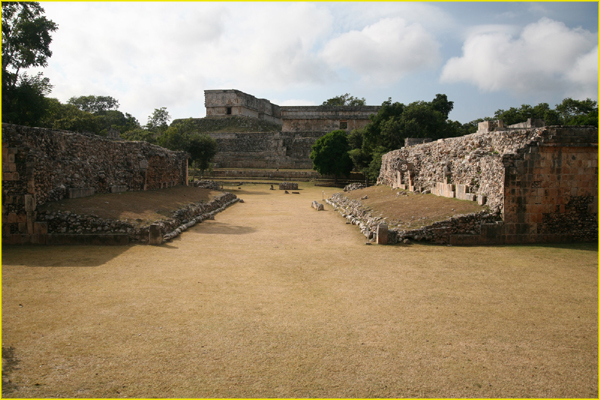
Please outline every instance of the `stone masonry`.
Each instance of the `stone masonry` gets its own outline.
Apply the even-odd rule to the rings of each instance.
[[[369,116],[379,111],[379,106],[342,107],[326,106],[279,106],[237,90],[205,90],[205,102],[207,119],[217,117],[228,118],[243,116],[271,122],[282,127],[276,132],[205,132],[217,141],[219,152],[214,161],[221,168],[267,168],[310,169],[313,165],[309,157],[312,146],[318,138],[333,130],[342,129],[349,132],[354,129],[362,128],[370,122]]]
[[[149,190],[188,184],[187,153],[175,152],[144,142],[115,141],[92,135],[85,135],[71,132],[2,124],[2,238],[5,243],[41,243],[50,231],[48,221],[38,218],[37,207],[47,202],[92,195],[96,193]]]
[[[428,193],[478,202],[489,206],[489,215],[497,215],[500,221],[492,223],[482,222],[473,234],[456,232],[449,237],[449,242],[457,244],[557,242],[572,241],[597,241],[598,179],[598,156],[597,139],[598,131],[596,127],[561,126],[535,127],[539,122],[505,128],[500,122],[487,125],[474,134],[399,149],[384,155],[378,183],[422,193]]]

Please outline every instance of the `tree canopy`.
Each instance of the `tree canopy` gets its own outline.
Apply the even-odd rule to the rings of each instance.
[[[44,11],[38,2],[2,2],[2,119],[6,122],[28,125],[37,125],[45,112],[44,96],[50,93],[52,87],[47,79],[40,72],[32,77],[22,70],[33,67],[47,67],[47,60],[52,54],[49,47],[52,40],[51,35],[59,26],[44,16]]]
[[[310,157],[313,161],[313,169],[324,175],[334,175],[335,179],[342,175],[347,176],[352,169],[352,161],[348,153],[350,149],[346,132],[343,130],[335,130],[318,139],[313,145]]]
[[[323,102],[321,106],[363,106],[367,104],[365,98],[356,98],[352,96],[348,93],[342,95],[331,98]]]
[[[494,119],[499,119],[503,120],[505,125],[510,125],[523,122],[530,118],[543,119],[547,125],[591,125],[598,126],[598,109],[597,102],[590,99],[582,100],[575,100],[571,98],[565,98],[561,103],[556,105],[555,109],[551,108],[548,103],[540,103],[535,106],[524,104],[519,107],[521,108],[512,107],[507,110],[501,109],[497,110],[494,115]]]
[[[354,164],[354,168],[364,173],[370,180],[375,180],[379,173],[382,154],[399,148],[403,146],[406,138],[410,137],[419,138],[429,138],[436,139],[461,135],[461,124],[448,120],[448,115],[452,111],[454,104],[445,94],[438,94],[431,102],[419,101],[406,105],[398,102],[392,102],[391,98],[384,102],[378,112],[370,116],[370,123],[363,129],[352,131],[349,137],[351,148],[349,154]]]
[[[98,96],[91,95],[87,96],[71,97],[67,103],[75,106],[80,110],[92,113],[97,113],[106,112],[110,110],[118,110],[119,106],[119,101],[110,96]]]

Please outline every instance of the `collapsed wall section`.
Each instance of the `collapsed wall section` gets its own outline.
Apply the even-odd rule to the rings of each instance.
[[[504,206],[504,165],[502,159],[504,155],[514,153],[539,137],[542,129],[516,129],[511,131],[476,133],[460,137],[436,140],[438,141],[403,148],[385,154],[382,158],[382,165],[378,182],[389,186],[421,192],[431,192],[436,194],[476,201],[488,205],[492,211],[502,213]]]
[[[47,224],[43,221],[38,221],[36,207],[47,202],[110,192],[149,190],[188,184],[187,153],[171,151],[145,142],[114,141],[93,135],[86,135],[70,132],[6,124],[2,124],[2,192],[2,237],[6,239],[11,235],[33,236],[47,233]],[[31,240],[26,238],[18,242]]]
[[[597,127],[586,127],[549,126],[551,127],[513,128],[473,134],[399,149],[384,155],[378,183],[409,190],[474,201],[488,205],[491,214],[497,214],[504,222],[481,226],[481,235],[455,235],[451,242],[458,244],[556,242],[569,241],[592,241],[597,239],[597,212],[598,176]]]

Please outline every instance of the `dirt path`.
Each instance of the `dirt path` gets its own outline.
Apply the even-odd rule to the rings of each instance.
[[[311,200],[320,200],[323,189],[329,196],[334,189],[303,187],[299,196],[271,190],[257,184],[234,192],[245,201],[198,225],[165,246],[91,247],[9,247],[3,251],[3,354],[6,358],[4,397],[598,397],[597,305],[598,255],[596,245],[509,247],[366,246],[364,237],[327,206],[323,213],[310,208]]]

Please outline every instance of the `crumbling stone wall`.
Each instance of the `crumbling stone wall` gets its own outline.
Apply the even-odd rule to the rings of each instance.
[[[309,157],[312,145],[321,136],[311,132],[306,133],[300,132],[296,133],[286,132],[247,132],[243,133],[207,133],[218,142],[218,152],[214,160],[215,166],[223,168],[286,168],[290,169],[305,168],[312,168],[312,162]]]
[[[598,180],[597,127],[569,127],[563,126],[520,128],[503,128],[496,125],[493,129],[457,138],[445,139],[392,151],[383,156],[382,165],[378,182],[397,188],[475,201],[489,206],[491,213],[502,217],[503,223],[483,226],[479,235],[453,235],[452,243],[519,243],[597,240],[597,204]]]
[[[216,126],[213,130],[204,131],[216,140],[220,150],[214,160],[219,167],[230,168],[312,168],[313,164],[309,157],[312,145],[321,137],[327,133],[338,129],[351,130],[365,127],[370,122],[369,116],[379,110],[380,106],[298,106],[278,106],[265,99],[259,99],[237,90],[205,90],[206,121],[196,121],[199,127]],[[254,118],[258,121],[268,121],[279,126],[278,131],[269,133],[270,129],[258,129],[250,124],[248,130],[241,133],[239,129],[231,130],[219,123],[214,122],[215,117],[225,120],[229,120],[239,128],[239,123],[234,119],[240,116]]]
[[[474,235],[480,235],[485,227],[495,224],[499,217],[487,211],[460,215],[416,229],[410,229],[390,228],[387,232],[386,244],[393,244],[405,241],[424,241],[437,244],[447,244],[452,242],[452,238],[458,235],[466,235],[470,237]],[[368,240],[374,240],[377,236],[377,229],[380,224],[387,224],[385,218],[374,213],[363,205],[360,200],[347,198],[344,193],[336,193],[325,201],[332,206],[351,224],[357,226]]]
[[[71,132],[2,124],[2,192],[2,235],[5,240],[11,235],[38,235],[47,233],[47,227],[37,217],[37,206],[52,201],[110,192],[148,190],[187,184],[188,175],[187,164],[187,153],[175,152],[144,142],[115,141],[93,135],[85,135]]]
[[[205,104],[207,116],[219,116],[238,115],[247,116],[267,121],[281,125],[281,111],[279,106],[271,103],[268,99],[258,99],[251,95],[242,92],[238,90],[205,90]]]

